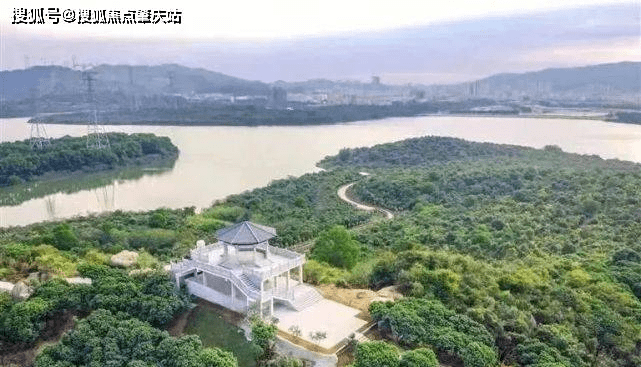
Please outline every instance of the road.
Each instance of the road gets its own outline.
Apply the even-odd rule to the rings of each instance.
[[[375,207],[354,201],[347,196],[347,190],[357,182],[353,182],[342,186],[338,189],[337,194],[340,199],[352,205],[358,209],[368,211],[377,211],[381,212],[386,215],[386,219],[393,219],[394,215],[391,211],[379,207]]]

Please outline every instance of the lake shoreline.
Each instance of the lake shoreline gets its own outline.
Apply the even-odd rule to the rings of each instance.
[[[302,126],[247,127],[237,126],[144,126],[130,125],[114,127],[106,126],[107,131],[134,133],[151,133],[161,136],[168,136],[180,150],[180,155],[173,168],[158,174],[124,174],[110,179],[101,176],[91,182],[58,181],[54,183],[42,181],[37,189],[39,193],[13,192],[10,201],[23,201],[25,197],[34,198],[15,206],[0,206],[0,226],[5,227],[80,216],[116,210],[129,211],[146,211],[164,207],[173,209],[189,207],[204,208],[231,195],[266,186],[272,181],[319,171],[316,165],[326,156],[337,154],[344,148],[368,147],[421,136],[435,136],[456,137],[470,141],[526,146],[540,149],[547,145],[556,145],[566,152],[600,156],[604,158],[641,162],[641,127],[637,125],[614,123],[576,117],[563,119],[528,116],[513,117],[430,115],[431,116],[392,118],[326,125]],[[30,126],[25,119],[4,119],[0,131],[8,142],[28,138]],[[49,136],[81,136],[87,132],[84,125],[46,125]],[[44,197],[40,196],[43,191],[48,191]]]
[[[474,118],[502,118],[525,119],[556,119],[600,121],[605,122],[636,125],[638,123],[619,121],[615,119],[609,119],[604,116],[582,115],[550,114],[522,114],[500,113],[421,113],[413,116],[399,115],[383,116],[375,118],[348,119],[337,121],[298,123],[253,123],[245,122],[225,123],[218,121],[185,121],[165,120],[143,121],[101,121],[101,124],[107,126],[140,126],[187,127],[191,126],[200,127],[214,126],[225,127],[294,127],[317,126],[340,125],[363,121],[379,121],[389,119],[406,118],[410,119],[424,117],[451,117]],[[39,123],[47,125],[86,125],[86,121],[63,120],[59,121],[51,120],[38,120]],[[32,123],[35,117],[25,117],[29,119],[27,123]]]
[[[91,185],[82,182],[95,180],[100,181],[108,180],[112,182],[115,180],[132,179],[128,176],[141,177],[146,174],[153,174],[165,172],[174,167],[175,163],[178,158],[178,153],[174,156],[160,157],[161,156],[150,157],[123,165],[105,169],[98,170],[94,169],[70,171],[50,171],[42,175],[32,177],[31,180],[19,184],[0,187],[0,208],[7,206],[8,207],[17,206],[26,201],[36,199],[59,192],[63,192],[68,194],[92,188],[92,186],[101,187],[105,184]],[[60,185],[68,182],[79,185],[79,188],[74,187],[67,190],[61,191],[54,188],[53,191],[47,189],[50,187],[43,188],[43,186]],[[37,194],[39,190],[45,192],[42,194]],[[28,198],[18,198],[23,195]]]

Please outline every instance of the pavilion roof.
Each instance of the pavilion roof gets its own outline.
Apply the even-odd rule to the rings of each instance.
[[[244,221],[218,231],[217,232],[217,237],[220,241],[231,244],[244,245],[251,245],[264,242],[276,236],[276,232],[274,228],[260,225],[248,221]]]

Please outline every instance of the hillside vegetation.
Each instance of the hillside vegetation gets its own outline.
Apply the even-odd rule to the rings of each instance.
[[[229,197],[196,215],[192,209],[112,214],[0,230],[1,267],[6,278],[17,278],[33,270],[47,270],[59,274],[71,274],[122,249],[144,250],[148,262],[182,257],[198,238],[212,240],[216,229],[246,219],[277,228],[277,246],[313,245],[305,271],[305,281],[313,283],[335,283],[342,286],[377,288],[397,284],[406,297],[396,302],[374,303],[370,310],[386,342],[364,343],[355,348],[355,366],[388,366],[435,365],[433,356],[451,364],[468,367],[506,365],[536,367],[640,366],[641,362],[641,210],[641,164],[566,153],[554,146],[538,149],[466,141],[452,138],[426,137],[372,147],[345,150],[320,162],[328,171],[275,181],[266,187]],[[343,184],[357,181],[349,194],[361,201],[396,211],[392,220],[354,209],[338,199],[336,189]],[[6,304],[1,317],[8,327],[10,310],[32,300]],[[363,178],[357,172],[368,171],[371,175]]]
[[[428,137],[363,149],[344,150],[337,156],[324,159],[324,167],[348,167],[375,173],[354,185],[353,194],[362,201],[402,212],[397,220],[369,227],[358,234],[357,239],[370,249],[379,251],[370,278],[372,287],[398,283],[415,301],[372,306],[373,315],[390,337],[403,346],[412,348],[427,343],[441,351],[458,355],[464,362],[469,356],[465,348],[473,341],[490,346],[504,363],[528,366],[635,366],[641,362],[641,245],[638,241],[641,229],[639,209],[641,173],[639,164],[564,153],[553,145],[540,150],[504,145],[472,143],[456,139]],[[434,312],[421,311],[424,307],[418,300],[436,301],[481,325],[492,335],[492,342],[458,321],[445,324],[452,332],[432,320]]]

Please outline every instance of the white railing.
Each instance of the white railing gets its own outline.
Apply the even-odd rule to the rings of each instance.
[[[293,251],[286,249],[268,245],[268,249],[270,253],[276,254],[276,255],[292,259],[296,259],[300,257],[304,257],[304,255],[302,255]]]
[[[292,259],[288,261],[277,266],[266,269],[245,269],[244,271],[249,274],[251,274],[261,279],[267,279],[271,277],[277,276],[287,271],[303,265],[305,262],[304,256],[299,256],[298,258]]]
[[[227,269],[213,265],[207,264],[198,263],[196,267],[218,276],[228,279],[240,290],[248,297],[252,298],[256,298],[260,297],[260,291],[256,290],[254,286],[250,285],[245,282],[233,272]]]
[[[220,249],[224,246],[219,242],[205,246],[192,249],[190,253],[192,258],[193,259],[204,262],[209,262],[209,253],[216,250]]]
[[[196,267],[192,260],[182,260],[181,262],[175,263],[171,263],[171,272],[174,273],[182,273],[187,270],[190,270]]]
[[[214,265],[192,260],[183,260],[181,263],[171,264],[171,268],[172,272],[182,274],[187,271],[200,269],[212,274],[229,280],[240,290],[244,293],[246,297],[253,298],[260,298],[260,291],[256,290],[254,286],[248,284],[231,271]]]
[[[247,312],[249,308],[248,304],[252,304],[256,301],[249,299],[245,302],[235,299],[218,292],[193,280],[185,280],[190,293],[209,301],[220,305],[232,310],[243,313]]]
[[[275,289],[271,288],[268,292],[270,292],[270,296],[276,298],[283,300],[287,300],[290,301],[294,299],[294,289],[292,288],[288,290],[286,289]]]
[[[246,297],[258,299],[261,295],[260,290],[255,286],[246,282],[232,271],[228,269],[218,266],[209,263],[209,254],[213,251],[221,249],[223,245],[219,242],[191,250],[191,260],[186,259],[178,263],[171,263],[171,272],[183,275],[187,272],[199,269],[204,270],[214,275],[230,280]],[[243,270],[246,274],[257,278],[261,281],[280,275],[305,263],[305,256],[289,250],[268,245],[267,250],[273,254],[288,259],[287,261],[276,266],[265,269],[258,269],[244,268]],[[263,298],[268,297],[275,296],[279,298],[292,298],[294,294],[287,294],[282,291],[275,291],[271,289],[262,292]]]

